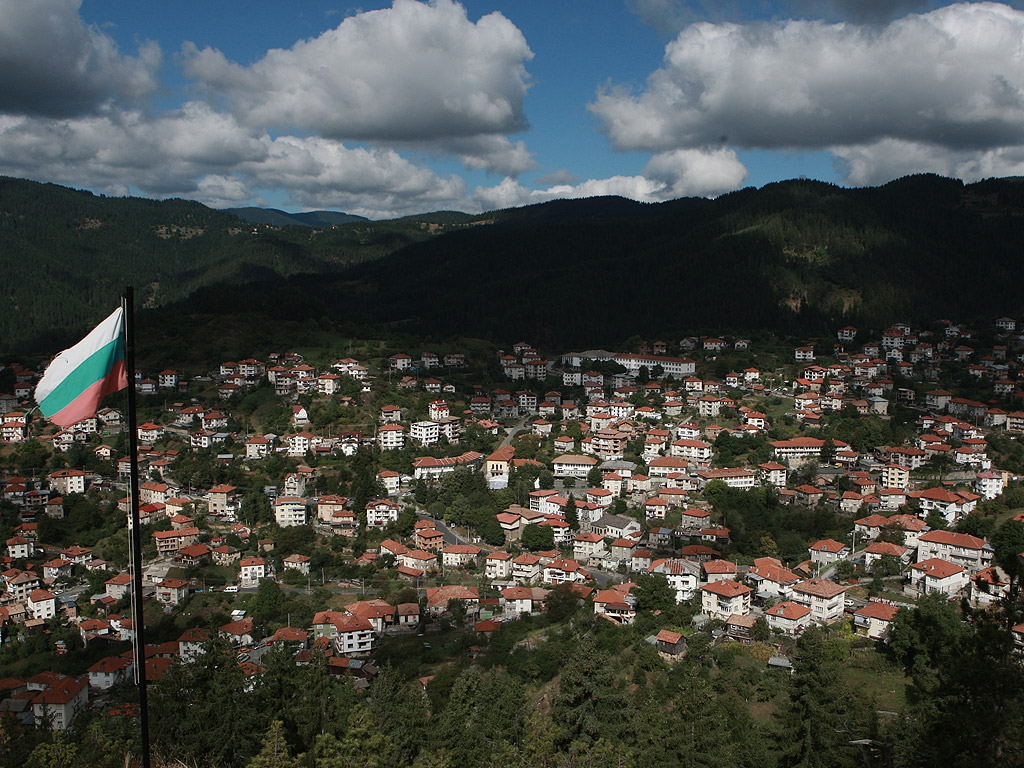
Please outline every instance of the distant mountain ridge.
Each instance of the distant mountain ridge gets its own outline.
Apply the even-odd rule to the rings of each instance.
[[[431,238],[465,225],[472,218],[465,214],[445,213],[380,222],[359,219],[315,231],[306,226],[252,225],[230,212],[211,209],[195,201],[108,197],[52,184],[0,176],[0,358],[17,349],[52,351],[110,313],[125,285],[134,285],[139,302],[151,308],[182,300],[204,286],[267,282],[298,274],[331,274],[366,259],[378,258],[411,243]],[[325,220],[346,214],[321,213]]]
[[[821,336],[845,324],[878,328],[897,320],[1024,316],[1024,181],[997,178],[973,184],[924,174],[873,188],[851,189],[800,179],[740,190],[712,200],[694,198],[649,204],[611,197],[559,201],[475,215],[445,211],[380,222],[359,220],[323,228],[254,224],[190,201],[103,197],[48,184],[0,178],[0,353],[17,347],[45,351],[103,316],[125,284],[133,283],[142,302],[159,310],[146,321],[165,325],[168,339],[179,332],[187,315],[201,316],[204,333],[218,318],[245,317],[242,333],[282,321],[329,323],[356,332],[399,332],[436,337],[467,335],[498,341],[525,339],[546,347],[609,345],[633,335],[670,338],[694,329],[763,329]]]
[[[366,217],[335,211],[313,211],[294,214],[272,208],[244,207],[240,208],[228,208],[224,210],[237,216],[244,221],[255,224],[264,224],[276,226],[330,227],[354,222],[369,221]]]
[[[230,313],[257,303],[295,320],[311,317],[436,337],[465,335],[505,342],[525,338],[548,349],[611,344],[634,335],[667,339],[686,332],[766,329],[794,334],[825,335],[846,324],[879,329],[892,322],[1024,315],[1024,259],[1024,182],[994,179],[973,184],[929,175],[905,177],[880,187],[850,189],[799,179],[741,190],[713,200],[687,199],[647,205],[617,198],[566,200],[485,214],[474,220],[479,224],[416,243],[324,278],[298,275],[283,283],[245,289],[234,303],[230,293],[198,293],[184,304],[185,311]]]

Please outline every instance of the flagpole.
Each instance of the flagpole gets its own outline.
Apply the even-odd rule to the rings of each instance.
[[[143,768],[150,768],[150,755],[147,689],[145,658],[144,620],[142,582],[142,557],[141,528],[139,518],[139,492],[138,437],[136,411],[135,371],[134,292],[133,286],[127,286],[122,297],[122,306],[125,322],[125,364],[127,379],[127,410],[128,448],[130,465],[129,484],[132,585],[133,595],[134,653],[135,675],[139,693],[142,763]]]

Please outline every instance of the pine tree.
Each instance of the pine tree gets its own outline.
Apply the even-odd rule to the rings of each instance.
[[[575,497],[570,492],[565,509],[565,519],[572,531],[578,531],[580,527]]]
[[[834,768],[852,763],[853,754],[848,745],[849,737],[842,731],[852,726],[847,720],[849,695],[841,679],[842,668],[837,657],[837,648],[825,640],[820,629],[812,627],[805,631],[798,642],[795,670],[788,708],[782,718],[783,738],[783,765],[795,768]]]
[[[260,752],[249,761],[247,768],[300,768],[301,764],[300,759],[292,756],[284,736],[283,723],[279,720],[274,720],[264,737]]]

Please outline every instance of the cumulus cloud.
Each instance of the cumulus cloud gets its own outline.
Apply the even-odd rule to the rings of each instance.
[[[243,123],[285,131],[312,132],[332,139],[383,142],[442,140],[504,134],[523,130],[528,126],[522,103],[528,86],[525,63],[533,56],[520,30],[497,11],[471,23],[464,8],[451,0],[437,0],[429,5],[413,0],[395,0],[393,8],[360,13],[346,19],[336,28],[286,49],[274,49],[248,67],[229,61],[219,50],[186,44],[182,53],[186,75],[201,84],[212,97],[224,101]]]
[[[591,179],[576,183],[555,183],[543,189],[531,189],[508,177],[493,187],[477,187],[472,194],[472,201],[481,210],[499,209],[544,202],[555,199],[567,199],[614,195],[645,202],[659,202],[685,196],[714,196],[738,188],[747,176],[747,170],[732,150],[714,149],[709,151],[697,150],[678,150],[654,156],[640,175],[630,176],[619,175],[603,179]]]
[[[524,186],[514,179],[505,177],[498,185],[488,187],[477,187],[472,194],[472,199],[475,209],[484,211],[509,208],[545,202],[556,199],[566,199],[590,197],[605,195],[618,195],[641,201],[651,202],[660,199],[655,194],[665,186],[661,183],[639,176],[615,176],[607,179],[588,180],[574,186],[558,185],[543,189],[533,189]]]
[[[709,150],[691,149],[679,149],[655,155],[649,162],[642,173],[645,177],[663,182],[665,186],[665,194],[669,197],[700,196],[713,197],[740,187],[749,173],[732,149],[717,148]]]
[[[513,142],[504,136],[482,135],[466,138],[456,138],[437,142],[434,146],[436,152],[458,156],[467,169],[481,169],[513,177],[538,167],[534,157],[522,140]]]
[[[394,150],[353,147],[319,137],[271,136],[265,132],[254,131],[198,101],[153,119],[138,111],[111,111],[102,115],[62,120],[0,115],[0,169],[2,173],[86,187],[106,193],[122,195],[135,191],[159,197],[174,196],[196,199],[215,206],[259,203],[260,190],[289,190],[289,204],[302,208],[335,207],[376,218],[457,206],[465,194],[464,182],[457,177],[445,178],[400,156]]]
[[[939,145],[890,139],[884,139],[870,144],[834,147],[829,150],[836,156],[840,170],[849,184],[864,186],[883,184],[895,178],[913,173],[930,172],[971,182],[985,178],[1024,175],[1024,144],[993,148],[979,152],[956,151]]]
[[[956,4],[921,15],[911,15],[885,25],[830,24],[819,21],[741,24],[693,24],[667,46],[663,66],[649,76],[645,88],[636,94],[617,87],[601,91],[590,107],[601,123],[602,129],[617,148],[660,152],[722,144],[745,148],[792,149],[868,146],[887,140],[929,145],[955,152],[983,152],[1018,142],[1024,128],[1024,14],[1003,4]]]
[[[135,57],[122,55],[111,38],[95,28],[83,24],[78,12],[81,0],[0,0],[0,112],[9,114],[66,117],[93,113],[115,98],[129,104],[136,103],[153,92],[157,85],[155,73],[161,62],[161,49],[153,42],[143,44]]]
[[[702,21],[720,22],[727,21],[747,21],[768,16],[782,16],[862,23],[874,23],[885,22],[912,12],[921,12],[943,5],[942,0],[779,0],[775,3],[753,2],[738,0],[626,0],[627,7],[646,24],[664,36],[674,36],[691,23]]]

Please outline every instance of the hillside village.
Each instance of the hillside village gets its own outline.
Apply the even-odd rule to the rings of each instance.
[[[631,627],[652,610],[652,595],[666,594],[685,610],[646,638],[665,663],[674,663],[698,635],[713,643],[765,644],[772,649],[768,664],[786,668],[794,640],[812,626],[833,627],[884,645],[894,624],[926,598],[992,609],[1009,595],[1017,554],[1024,555],[1024,378],[1024,337],[1011,317],[971,326],[941,321],[920,329],[899,323],[874,336],[846,326],[827,339],[780,341],[764,336],[687,337],[674,342],[631,340],[624,351],[540,352],[531,346],[397,349],[365,344],[366,356],[330,358],[315,350],[220,362],[211,371],[141,370],[133,382],[140,399],[141,522],[144,541],[148,679],[157,681],[175,664],[197,663],[213,640],[229,648],[246,679],[259,679],[269,649],[286,647],[300,664],[322,654],[328,673],[369,691],[395,646],[431,649],[432,639],[452,632],[471,638],[470,655],[523,616],[544,616],[553,600],[569,600],[613,627]],[[66,729],[85,711],[132,709],[123,684],[132,678],[126,483],[128,469],[121,400],[113,396],[96,417],[59,431],[33,413],[32,391],[42,367],[9,360],[0,378],[3,531],[0,708],[22,721]],[[417,676],[426,691],[439,660],[432,657]],[[1024,623],[1012,629],[1024,649]]]

